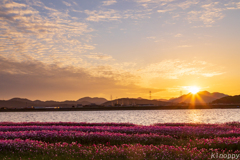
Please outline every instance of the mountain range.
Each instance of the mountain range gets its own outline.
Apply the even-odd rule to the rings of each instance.
[[[217,99],[224,98],[222,97],[227,97],[228,95],[221,93],[216,92],[212,93],[211,93],[207,91],[201,91],[195,94],[189,93],[185,95],[183,95],[177,98],[173,98],[167,101],[167,102],[176,103],[187,103],[204,104],[209,103]]]
[[[222,93],[216,92],[211,93],[207,91],[201,91],[195,94],[189,93],[176,98],[172,98],[168,100],[164,99],[159,99],[151,100],[139,98],[135,99],[131,98],[124,98],[112,101],[109,101],[103,104],[107,106],[113,104],[123,104],[127,105],[132,104],[144,104],[163,105],[167,105],[179,103],[192,104],[205,104],[213,102],[215,100],[225,97],[229,96],[227,95]]]
[[[215,100],[212,102],[213,104],[216,103],[224,103],[222,104],[227,103],[229,103],[227,104],[232,103],[236,103],[240,104],[240,95],[235,95],[237,96],[229,96],[225,97]]]
[[[168,105],[181,103],[184,104],[193,104],[191,103],[197,104],[218,103],[240,103],[240,95],[238,96],[229,96],[225,94],[216,92],[212,93],[211,93],[207,91],[202,91],[195,94],[189,93],[176,98],[172,98],[168,100],[162,99],[153,99],[155,100],[144,99],[140,97],[138,98],[124,98],[118,99],[111,101],[106,101],[108,100],[104,98],[94,97],[95,98],[88,97],[84,97],[79,99],[75,101],[65,100],[67,101],[55,101],[51,100],[47,101],[36,100],[32,101],[25,98],[13,98],[9,100],[0,100],[0,108],[2,107],[15,108],[21,108],[35,106],[45,106],[52,107],[50,106],[66,107],[70,107],[75,106],[78,104],[86,105],[90,105],[92,104],[108,106],[113,105],[127,105],[148,104],[152,104],[157,106],[160,105]]]
[[[0,100],[0,107],[17,108],[22,107],[39,106],[46,106],[50,107],[51,106],[68,107],[76,106],[77,104],[88,105],[89,105],[93,103],[99,105],[108,101],[104,98],[100,98],[96,97],[93,98],[89,97],[83,97],[85,98],[81,98],[76,101],[68,101],[70,100],[64,101],[60,101],[62,102],[57,101],[49,100],[51,101],[46,101],[36,100],[32,101],[25,98],[13,98],[9,100]]]
[[[118,99],[111,101],[106,102],[101,105],[107,106],[116,105],[127,105],[125,106],[131,105],[146,104],[152,104],[156,106],[161,105],[165,105],[170,103],[162,101],[156,100],[152,100],[140,98],[134,99],[136,98],[120,98],[122,99]]]

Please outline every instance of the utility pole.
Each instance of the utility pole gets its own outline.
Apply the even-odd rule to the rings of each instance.
[[[111,96],[111,101],[113,107],[112,96],[111,94]]]
[[[151,91],[149,91],[149,98],[151,101]]]

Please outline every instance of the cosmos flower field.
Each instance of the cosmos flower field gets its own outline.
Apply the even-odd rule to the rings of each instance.
[[[240,122],[234,122],[218,124],[184,123],[162,123],[146,126],[127,123],[82,123],[60,122],[25,122],[21,123],[5,122],[0,122],[0,159],[56,159],[60,160],[71,159],[93,159],[97,160],[120,159],[132,159],[136,160],[155,159],[206,159],[240,159]]]

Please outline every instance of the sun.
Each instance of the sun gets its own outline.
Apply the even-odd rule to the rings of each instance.
[[[200,88],[196,86],[189,86],[188,91],[193,94],[195,94],[199,92],[200,90]]]

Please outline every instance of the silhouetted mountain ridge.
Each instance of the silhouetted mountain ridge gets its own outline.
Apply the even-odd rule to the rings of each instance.
[[[101,104],[106,102],[108,101],[104,98],[92,97],[94,98],[88,97],[84,97],[79,99],[76,101],[80,103],[84,102],[88,102],[97,104]]]
[[[213,101],[212,103],[240,103],[240,95],[235,95],[237,96],[229,96],[218,99]]]
[[[0,100],[0,107],[5,107],[16,108],[23,107],[40,106],[53,106],[70,107],[75,106],[78,104],[86,105],[90,105],[90,104],[94,103],[98,105],[100,105],[105,102],[107,102],[108,101],[104,98],[100,98],[96,97],[93,98],[89,97],[83,97],[85,98],[81,98],[76,101],[69,100],[63,101],[56,101],[50,100],[46,101],[36,100],[32,101],[28,99],[24,98],[13,98],[9,100]]]
[[[10,101],[15,102],[13,101],[22,102],[32,102],[32,101],[25,98],[13,98],[7,101]]]
[[[169,104],[168,102],[165,102],[157,100],[141,99],[143,98],[139,99],[141,98],[122,98],[120,99],[114,99],[116,100],[106,102],[101,105],[107,106],[116,105],[118,105],[116,104],[121,105],[127,106],[130,105],[147,104],[151,104],[156,106],[161,105],[159,106]]]
[[[222,98],[228,96],[228,95],[222,93],[216,92],[211,93],[207,91],[201,91],[195,94],[189,93],[185,95],[183,95],[177,98],[172,98],[167,102],[178,103],[189,103],[204,104],[209,103],[217,99]]]
[[[28,99],[24,98],[14,98],[7,100],[0,100],[0,107],[17,108],[21,107],[42,106],[49,107],[53,106],[64,107],[70,107],[78,105],[76,104],[89,105],[94,104],[107,106],[116,105],[124,105],[126,106],[131,105],[146,104],[150,104],[158,106],[171,105],[175,105],[175,103],[187,103],[185,104],[192,103],[198,104],[209,103],[240,103],[240,95],[234,96],[229,96],[225,94],[217,92],[209,93],[211,92],[206,91],[202,91],[195,94],[189,93],[176,98],[172,98],[168,100],[162,99],[153,99],[155,100],[144,99],[140,97],[138,98],[125,98],[117,99],[112,101],[108,101],[104,98],[94,97],[93,98],[89,97],[84,97],[79,99],[75,101],[74,100],[58,101],[49,100],[47,101],[36,100],[32,101]]]

